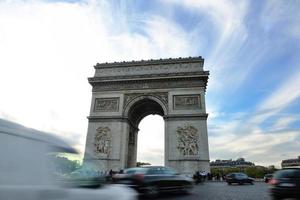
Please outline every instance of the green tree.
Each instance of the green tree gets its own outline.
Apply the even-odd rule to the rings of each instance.
[[[272,173],[274,173],[277,169],[273,166],[268,167],[258,166],[253,166],[249,167],[241,167],[223,168],[213,168],[211,169],[211,173],[213,176],[217,176],[217,174],[222,175],[226,175],[230,173],[242,172],[253,178],[263,178],[265,174]]]
[[[80,168],[80,162],[77,160],[69,160],[68,158],[64,157],[57,156],[53,156],[54,161],[55,165],[56,171],[57,172],[61,174],[68,174]]]
[[[137,167],[141,167],[147,165],[152,165],[150,163],[144,162],[137,162],[136,165]]]

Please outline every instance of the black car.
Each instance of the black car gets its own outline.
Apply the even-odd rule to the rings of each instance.
[[[140,193],[150,197],[156,196],[160,193],[167,192],[179,192],[177,191],[186,192],[190,192],[193,186],[193,180],[189,177],[177,173],[172,169],[167,167],[159,166],[152,166],[148,167],[139,167],[126,169],[123,174],[117,174],[113,176],[113,181],[116,183],[125,184],[135,189]]]
[[[253,185],[253,180],[254,182],[253,178],[248,177],[246,174],[242,173],[231,173],[226,176],[226,181],[228,185],[229,185],[233,183],[243,184],[248,183]]]
[[[276,199],[292,198],[296,198],[300,199],[300,168],[284,168],[284,169],[277,171],[269,182],[270,186],[270,191],[272,198],[278,200]]]

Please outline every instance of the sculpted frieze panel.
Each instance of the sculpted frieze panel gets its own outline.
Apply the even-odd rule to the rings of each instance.
[[[97,156],[103,157],[108,157],[110,153],[111,149],[111,131],[109,127],[98,127],[96,131],[97,131],[94,138],[94,151]]]
[[[187,124],[183,126],[185,127],[178,127],[177,130],[177,139],[178,143],[177,148],[182,156],[194,156],[199,154],[199,148],[198,143],[199,141],[198,130],[194,127],[188,124]]]
[[[95,101],[94,111],[107,112],[114,112],[118,111],[119,107],[119,99],[118,97],[116,98],[96,98]]]
[[[110,82],[110,84],[103,83],[99,84],[96,84],[93,88],[93,92],[110,91],[131,90],[147,89],[151,89],[172,88],[178,88],[197,87],[201,87],[206,88],[206,84],[205,81],[201,80],[197,79],[199,80],[165,80],[159,81],[161,80],[153,81],[140,81],[114,82]]]
[[[174,95],[173,98],[173,108],[176,110],[184,110],[199,109],[201,108],[200,99],[200,95],[198,94],[194,94],[196,95]]]

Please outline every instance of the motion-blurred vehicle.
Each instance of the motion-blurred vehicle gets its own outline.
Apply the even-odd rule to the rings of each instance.
[[[248,183],[252,185],[253,185],[253,183],[254,179],[250,177],[249,178],[246,174],[242,173],[231,173],[226,176],[226,181],[228,185],[231,185],[233,183],[243,184]]]
[[[296,198],[300,199],[300,168],[285,168],[276,172],[275,171],[273,178],[269,181],[270,187],[270,193],[272,197],[274,200],[288,198]]]
[[[205,172],[202,172],[198,171],[192,176],[195,183],[196,184],[202,183],[204,180],[205,182],[206,176]]]
[[[266,174],[264,177],[264,182],[267,183],[272,179],[273,175],[274,174]]]
[[[45,200],[59,199],[70,200],[96,200],[107,199],[111,200],[126,199],[124,200],[136,199],[136,192],[130,188],[120,185],[114,185],[108,186],[102,184],[93,171],[89,171],[90,175],[91,176],[87,176],[79,170],[72,173],[72,169],[77,167],[74,160],[78,154],[71,146],[59,139],[51,135],[4,120],[0,119],[0,200]],[[80,168],[86,172],[88,171]]]
[[[153,197],[158,195],[159,193],[170,192],[184,192],[189,193],[193,187],[193,179],[187,176],[178,174],[177,172],[170,168],[161,166],[146,166],[148,167],[143,167],[129,168],[124,170],[123,174],[117,174],[113,176],[113,181],[116,183],[120,183],[128,185],[136,190],[140,193],[145,195],[149,197]]]

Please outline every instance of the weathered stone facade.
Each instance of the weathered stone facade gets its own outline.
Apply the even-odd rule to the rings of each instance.
[[[101,171],[116,170],[136,166],[138,126],[140,121],[146,116],[150,114],[157,114],[162,116],[165,121],[165,165],[172,167],[183,173],[192,173],[198,170],[202,170],[209,171],[209,156],[207,132],[207,116],[205,104],[205,93],[209,72],[203,70],[204,60],[200,57],[192,58],[164,59],[157,60],[105,63],[95,65],[95,73],[94,77],[88,79],[93,88],[88,130],[86,143],[85,162],[93,162]]]

